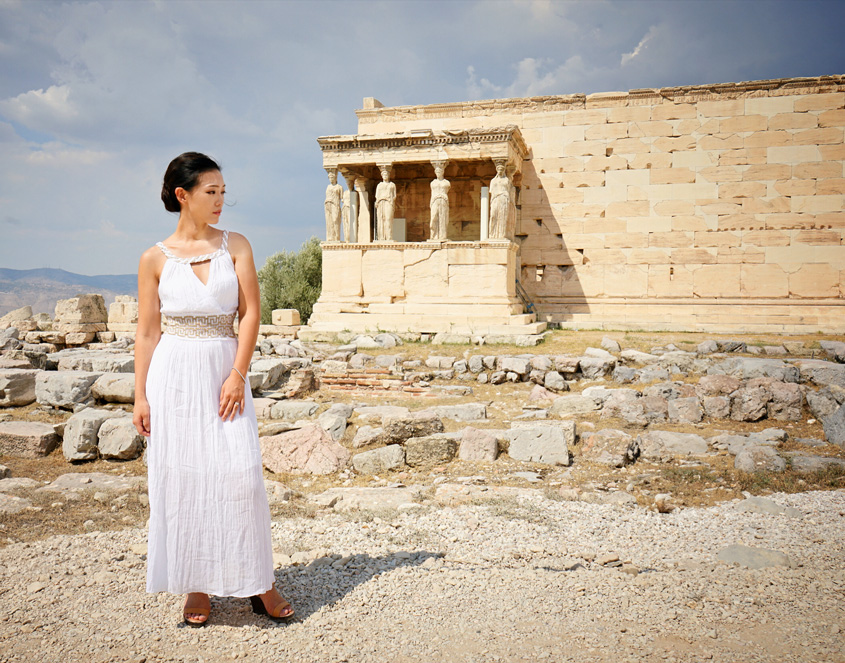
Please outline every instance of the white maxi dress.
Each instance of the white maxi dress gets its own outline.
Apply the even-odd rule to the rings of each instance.
[[[147,452],[150,508],[148,550],[147,591],[179,593],[200,592],[218,596],[253,596],[270,590],[274,581],[269,509],[264,484],[255,411],[250,390],[246,390],[245,410],[229,422],[218,415],[221,386],[231,372],[238,345],[231,325],[238,306],[238,279],[227,247],[228,231],[224,231],[221,247],[213,253],[191,258],[176,257],[161,242],[157,245],[167,257],[158,288],[162,314],[167,317],[167,327],[155,349],[148,372],[146,390],[151,412],[151,433]],[[192,270],[191,263],[210,261],[207,284],[203,284]]]

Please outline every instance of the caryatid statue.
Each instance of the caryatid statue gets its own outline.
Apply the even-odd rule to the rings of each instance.
[[[343,174],[347,184],[347,189],[343,190],[342,197],[343,206],[341,211],[343,232],[344,241],[347,243],[353,241],[351,219],[352,208],[351,207],[351,193],[354,189],[355,176],[345,170]]]
[[[513,189],[509,178],[506,173],[506,165],[504,160],[496,160],[496,176],[490,181],[490,206],[489,239],[502,239],[511,238],[514,230],[513,226],[515,219],[512,210]]]
[[[330,184],[326,187],[326,195],[324,204],[326,225],[326,237],[327,241],[340,241],[341,215],[341,208],[342,188],[337,182],[337,169],[327,169]]]
[[[448,194],[450,187],[450,182],[444,179],[446,161],[432,161],[436,177],[431,183],[430,216],[430,240],[446,240],[449,217],[449,203]]]
[[[377,217],[377,239],[380,241],[393,241],[393,224],[395,207],[396,191],[396,184],[390,181],[390,165],[381,165],[380,169],[382,180],[377,186],[375,196],[375,202]]]

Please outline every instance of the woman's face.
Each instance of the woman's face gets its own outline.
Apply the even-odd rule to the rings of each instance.
[[[219,220],[224,202],[225,190],[225,183],[220,171],[215,170],[202,173],[196,186],[189,191],[179,188],[177,190],[177,197],[180,201],[183,214],[187,212],[193,219],[211,225],[216,224]]]

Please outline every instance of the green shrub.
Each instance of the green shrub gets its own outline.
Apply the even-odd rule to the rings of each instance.
[[[313,306],[320,294],[322,282],[322,257],[320,241],[317,237],[312,237],[303,244],[298,252],[281,251],[268,257],[264,265],[258,272],[261,295],[262,314],[261,319],[262,324],[270,324],[272,310],[276,309],[293,308],[299,311],[302,323],[306,324],[312,312]]]

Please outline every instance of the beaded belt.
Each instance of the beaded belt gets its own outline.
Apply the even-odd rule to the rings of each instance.
[[[189,338],[216,338],[225,337],[236,338],[233,327],[235,314],[226,314],[203,316],[167,316],[164,333]]]

